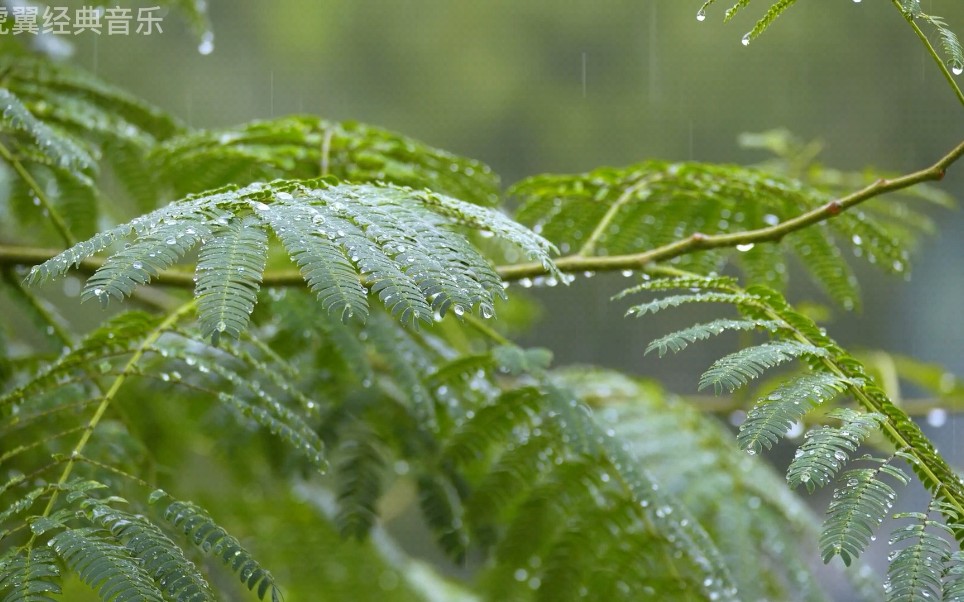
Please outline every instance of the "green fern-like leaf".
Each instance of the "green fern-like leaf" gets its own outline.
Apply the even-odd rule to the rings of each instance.
[[[847,310],[859,308],[860,293],[856,278],[849,266],[843,259],[839,248],[830,236],[828,228],[822,223],[816,226],[795,232],[787,237],[788,243],[800,257],[812,277],[827,293],[835,301]]]
[[[815,373],[801,376],[783,384],[767,396],[759,400],[740,427],[737,440],[740,447],[749,453],[754,454],[770,448],[813,408],[834,398],[847,387],[848,382],[835,375],[827,373]]]
[[[325,456],[323,443],[311,427],[299,415],[278,403],[262,392],[260,401],[253,403],[249,402],[236,395],[221,391],[217,396],[221,402],[237,411],[242,417],[250,419],[270,432],[287,442],[321,472],[327,470],[327,461]]]
[[[249,216],[215,229],[200,251],[196,271],[196,290],[199,320],[203,336],[211,338],[213,344],[217,345],[221,333],[236,339],[246,328],[255,305],[267,254],[267,235],[255,217]]]
[[[155,525],[144,517],[133,515],[94,501],[90,508],[90,514],[95,521],[110,531],[111,535],[123,542],[134,558],[138,560],[146,571],[167,594],[178,601],[189,602],[212,602],[216,599],[207,582],[192,563],[185,557],[181,549]]]
[[[779,0],[770,7],[763,17],[760,18],[749,33],[743,39],[744,45],[757,37],[762,33],[782,14],[796,2],[796,0]]]
[[[797,451],[787,471],[787,479],[791,487],[795,488],[803,483],[809,491],[828,484],[842,467],[848,462],[852,453],[856,452],[860,444],[874,431],[878,429],[885,419],[883,415],[874,413],[866,414],[857,412],[848,408],[838,408],[828,413],[828,417],[840,420],[842,424],[838,427],[825,426],[810,431],[805,435],[806,440]]]
[[[425,473],[417,479],[420,507],[428,525],[434,531],[436,538],[443,550],[451,558],[460,563],[464,562],[468,544],[467,537],[462,528],[462,521],[460,515],[461,505],[456,502],[455,495],[445,481],[437,476]]]
[[[272,602],[280,602],[282,597],[272,575],[260,565],[240,543],[213,520],[204,510],[189,502],[173,500],[165,492],[158,490],[151,494],[150,501],[156,503],[163,500],[170,501],[164,511],[164,518],[186,536],[188,540],[206,554],[211,554],[219,558],[223,564],[237,574],[241,582],[263,600],[268,593]]]
[[[894,518],[911,518],[916,520],[913,524],[897,528],[888,542],[893,546],[902,543],[908,544],[891,554],[884,590],[887,602],[907,601],[914,602],[926,602],[930,600],[948,599],[944,596],[943,579],[946,565],[950,559],[951,555],[949,544],[946,539],[932,529],[946,529],[943,524],[928,519],[925,513],[901,513]]]
[[[648,313],[655,313],[664,309],[678,307],[685,304],[700,303],[714,303],[739,304],[751,300],[748,296],[739,294],[708,292],[685,295],[676,295],[657,299],[650,302],[634,306],[628,309],[626,313],[627,316],[640,317],[644,316]]]
[[[5,602],[55,602],[54,595],[62,594],[60,569],[57,563],[57,559],[52,550],[44,549],[35,549],[28,552],[9,552],[0,558],[0,595]]]
[[[268,121],[256,121],[231,129],[211,131],[194,131],[167,141],[153,152],[152,163],[159,165],[158,178],[169,182],[178,196],[194,193],[231,183],[245,185],[258,180],[291,179],[307,179],[329,175],[355,183],[382,181],[402,186],[428,189],[480,205],[493,206],[498,200],[498,179],[487,165],[433,148],[412,139],[370,126],[353,122],[334,123],[310,116],[289,116]]]
[[[957,74],[964,68],[964,50],[958,37],[941,17],[930,15],[921,14],[921,17],[937,31],[940,39],[942,48],[947,58],[946,60],[949,68]]]
[[[827,511],[827,515],[820,538],[820,545],[824,562],[828,562],[838,554],[847,566],[863,553],[896,500],[896,494],[892,486],[879,478],[884,473],[904,486],[908,480],[902,470],[883,463],[879,468],[861,468],[849,470],[842,475]]]
[[[371,437],[356,436],[346,440],[339,449],[342,457],[336,467],[336,475],[339,479],[338,497],[340,508],[336,521],[343,536],[350,536],[360,539],[366,537],[377,517],[376,505],[381,494],[385,468],[384,454],[374,442],[367,440]],[[364,429],[357,429],[356,434],[361,436],[365,433]]]
[[[690,344],[699,340],[705,340],[729,330],[746,331],[761,328],[772,332],[781,326],[780,322],[769,321],[731,320],[723,319],[707,323],[695,325],[691,327],[665,336],[651,342],[647,347],[645,354],[657,349],[661,358],[669,351],[676,353],[683,350]]]
[[[143,566],[130,555],[128,550],[112,541],[104,531],[92,528],[62,530],[50,540],[51,547],[62,560],[88,585],[97,591],[102,600],[121,602],[162,602],[164,598]]]
[[[31,140],[33,147],[46,156],[54,166],[60,169],[86,171],[94,169],[95,163],[89,152],[68,136],[54,131],[51,127],[35,117],[19,99],[8,89],[0,88],[0,132],[21,132]]]
[[[492,232],[552,269],[551,244],[495,211],[434,194],[382,185],[346,185],[320,180],[306,183],[276,182],[272,186],[254,185],[241,190],[225,189],[176,203],[99,234],[32,269],[27,281],[35,283],[58,277],[70,268],[133,233],[137,238],[132,246],[111,257],[95,274],[84,296],[105,300],[129,294],[137,284],[144,283],[200,242],[196,292],[202,332],[216,341],[222,333],[235,338],[244,330],[254,306],[267,253],[265,225],[273,228],[327,308],[348,315],[365,307],[359,283],[349,283],[346,260],[388,309],[403,323],[431,322],[433,311],[462,314],[477,306],[483,318],[494,315],[494,298],[504,296],[499,277],[465,239],[449,229],[461,226]]]
[[[825,349],[812,345],[795,341],[777,341],[746,348],[717,360],[700,378],[699,386],[701,390],[712,385],[718,394],[724,389],[733,391],[749,383],[749,381],[760,376],[766,370],[801,356],[824,357],[829,355]]]
[[[952,553],[948,562],[948,566],[944,588],[944,593],[943,600],[950,602],[957,602],[964,599],[964,551],[957,550]]]
[[[96,299],[104,306],[112,299],[120,300],[132,294],[137,286],[147,284],[162,271],[172,266],[191,249],[202,240],[212,236],[211,228],[195,222],[200,220],[200,214],[190,213],[180,219],[169,219],[129,246],[110,257],[98,271],[87,281],[82,294],[82,300]]]

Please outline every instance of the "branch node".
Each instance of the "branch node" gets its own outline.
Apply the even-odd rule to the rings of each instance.
[[[842,206],[838,200],[832,200],[825,206],[825,210],[829,215],[834,216],[838,215],[842,210]]]

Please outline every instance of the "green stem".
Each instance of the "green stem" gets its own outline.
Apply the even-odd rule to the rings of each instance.
[[[196,301],[192,300],[169,314],[138,346],[120,373],[103,396],[93,415],[83,429],[83,433],[68,457],[62,473],[42,515],[47,518],[54,509],[60,492],[68,480],[77,462],[83,457],[82,453],[96,428],[107,411],[118,392],[125,383],[128,377],[136,372],[137,365],[141,358],[160,337],[166,331],[182,318],[184,314],[194,309]],[[31,547],[35,539],[33,536],[26,546]]]
[[[47,196],[42,188],[23,165],[6,146],[0,143],[0,157],[10,164],[28,186],[44,208],[48,213],[55,228],[60,235],[67,247],[73,246],[77,242],[66,223]]]
[[[907,454],[915,459],[913,468],[926,488],[934,495],[943,498],[960,516],[964,516],[964,489],[951,468],[907,414],[886,398],[879,400],[867,393],[864,387],[850,382],[848,389],[855,400],[868,411],[880,413],[886,417],[882,427],[885,435],[897,450],[908,450]],[[820,359],[824,367],[837,376],[850,381],[851,375],[836,357]],[[783,320],[779,313],[765,303],[753,303],[755,307],[764,313],[768,319]],[[790,325],[793,336],[799,342],[822,348],[798,328]],[[699,277],[700,275],[673,268],[662,268],[658,271],[665,276],[686,276]],[[742,295],[746,292],[738,287],[727,287],[728,292]],[[948,520],[955,520],[953,516],[948,516]]]
[[[901,13],[912,28],[938,66],[962,106],[964,106],[964,94],[945,63],[941,58],[927,37],[917,24],[912,14],[905,12],[901,6],[899,0],[892,0],[893,4]]]

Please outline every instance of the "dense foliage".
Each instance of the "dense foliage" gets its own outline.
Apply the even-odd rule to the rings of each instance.
[[[785,131],[751,135],[743,143],[772,151],[773,160],[754,167],[654,160],[579,174],[537,174],[502,191],[488,166],[373,126],[294,115],[215,131],[195,129],[92,75],[3,38],[0,62],[0,290],[30,323],[0,322],[0,596],[3,601],[289,599],[501,600],[822,600],[832,595],[816,566],[822,558],[865,600],[964,600],[964,482],[918,427],[868,361],[842,348],[818,322],[827,308],[796,306],[785,296],[793,258],[839,312],[859,308],[860,290],[847,256],[905,275],[916,240],[936,229],[929,212],[954,205],[933,183],[964,154],[964,142],[924,169],[909,174],[843,173],[821,166]],[[729,315],[667,334],[639,349],[663,355],[727,333],[739,333],[740,348],[712,363],[698,385],[720,396],[755,387],[736,435],[715,416],[651,383],[598,367],[554,367],[551,350],[516,346],[505,333],[526,326],[526,287],[564,285],[600,272],[621,272],[634,281],[612,299],[636,319],[688,304],[727,309]],[[964,104],[954,77],[964,66],[961,44],[941,18],[925,14],[917,0],[893,0]],[[947,398],[960,398],[964,386],[942,371],[907,358],[889,358],[902,377]],[[797,430],[805,432],[786,468],[786,485],[761,455],[786,443]],[[892,515],[895,500],[913,479],[931,493],[925,508]],[[823,524],[794,492],[834,487]],[[875,576],[860,559],[869,546],[892,546],[886,576]],[[207,26],[203,2],[171,2],[204,40]],[[743,41],[747,45],[795,2],[772,3]],[[886,518],[899,520],[897,531],[875,542]],[[98,301],[95,314],[77,309],[75,298]],[[943,59],[916,23],[933,28]],[[397,518],[411,531],[403,536],[384,527]],[[431,563],[419,559],[428,547],[445,555]],[[726,11],[726,21],[751,3],[741,0]]]

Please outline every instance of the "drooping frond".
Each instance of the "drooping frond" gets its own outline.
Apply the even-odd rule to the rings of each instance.
[[[936,521],[929,519],[927,514],[918,512],[909,512],[895,515],[897,519],[914,519],[913,523],[896,529],[889,540],[889,545],[907,544],[896,550],[888,557],[890,561],[884,586],[885,598],[888,602],[908,601],[913,602],[927,602],[931,600],[950,600],[944,594],[943,579],[947,564],[951,558],[950,544],[939,532],[948,530],[946,526]]]
[[[791,487],[795,488],[802,484],[810,491],[828,484],[842,467],[850,460],[850,454],[855,453],[862,442],[874,431],[878,430],[885,419],[884,415],[873,413],[867,414],[857,412],[848,408],[837,408],[828,413],[828,417],[842,421],[840,427],[824,426],[807,432],[805,436],[806,440],[798,449],[787,471],[787,480]]]
[[[839,427],[824,426],[810,430],[788,467],[787,479],[793,488],[803,484],[811,491],[832,481],[871,433],[885,426],[884,433],[899,449],[895,454],[905,459],[932,495],[934,509],[944,514],[948,521],[945,527],[960,537],[960,517],[964,499],[961,481],[911,419],[878,387],[860,362],[842,349],[808,318],[791,308],[782,296],[759,286],[751,287],[745,291],[736,286],[712,287],[704,294],[697,284],[694,295],[709,294],[754,295],[752,300],[734,304],[746,318],[781,320],[785,326],[770,334],[775,341],[762,346],[746,348],[717,362],[700,383],[725,383],[724,374],[734,373],[728,386],[739,386],[760,373],[772,360],[757,366],[750,360],[768,346],[789,344],[802,352],[789,356],[807,358],[812,373],[789,381],[776,389],[779,397],[752,410],[738,439],[749,451],[756,452],[769,447],[817,403],[825,403],[840,392],[850,393],[864,412],[841,407],[831,411],[825,416],[843,422]],[[822,553],[826,561],[839,554],[848,565],[866,548],[894,501],[894,487],[877,477],[884,474],[902,484],[908,481],[901,471],[885,464],[880,469],[853,469],[840,479],[821,540]],[[819,349],[816,354],[803,351],[798,345]],[[795,394],[784,399],[784,394],[791,391]],[[743,371],[734,368],[748,363]]]
[[[189,502],[174,500],[164,491],[156,490],[150,497],[150,503],[165,502],[164,517],[172,526],[176,528],[193,544],[206,554],[210,554],[216,557],[228,568],[238,576],[241,582],[263,600],[268,593],[272,602],[280,602],[282,598],[273,576],[259,564],[245,548],[212,519],[204,510]]]
[[[712,385],[717,393],[723,390],[733,391],[749,383],[749,381],[758,377],[766,370],[801,356],[825,357],[829,354],[825,349],[806,343],[784,340],[746,348],[717,360],[701,377],[699,383],[700,390]]]
[[[222,333],[235,340],[247,326],[249,317],[255,306],[267,255],[267,234],[253,215],[241,218],[229,221],[227,225],[213,229],[211,237],[204,242],[198,257],[195,294],[197,299],[198,317],[202,334],[216,345]]]
[[[765,14],[757,21],[752,30],[743,36],[742,43],[745,47],[751,40],[757,37],[761,34],[781,15],[797,1],[795,0],[778,0],[773,2]],[[727,23],[751,3],[752,0],[736,0],[734,4],[725,11],[723,22]],[[718,0],[706,0],[701,6],[697,13],[697,19],[703,22],[706,18],[706,10]]]
[[[335,468],[335,474],[339,482],[338,490],[339,512],[336,518],[336,523],[342,535],[362,539],[367,536],[377,517],[376,505],[383,491],[383,481],[385,469],[385,461],[383,453],[371,436],[371,432],[356,425],[351,434],[339,448],[340,459]]]
[[[142,141],[166,139],[181,128],[171,117],[137,97],[86,72],[66,64],[31,57],[17,56],[0,58],[6,86],[15,93],[41,118],[66,130],[116,142],[138,140]]]
[[[327,469],[327,461],[324,452],[324,445],[312,428],[301,416],[271,399],[267,394],[262,394],[262,403],[252,403],[230,393],[222,391],[218,393],[218,399],[228,407],[234,409],[241,417],[252,420],[289,444],[319,470],[323,472]]]
[[[737,439],[740,448],[751,454],[760,453],[764,448],[769,449],[799,421],[815,407],[832,399],[845,389],[848,384],[846,380],[829,373],[813,373],[800,376],[784,383],[774,391],[759,400],[741,425]]]
[[[773,3],[764,16],[759,19],[750,32],[743,37],[742,44],[746,45],[766,30],[783,12],[794,4],[797,0],[779,0]]]
[[[168,595],[177,600],[187,602],[212,602],[216,599],[207,582],[194,565],[184,555],[182,550],[154,524],[144,517],[121,511],[101,503],[94,502],[89,509],[92,518],[115,537],[124,542],[132,557],[138,560],[149,575]]]
[[[891,485],[879,478],[885,474],[904,486],[908,481],[907,476],[901,470],[878,459],[864,458],[882,463],[878,468],[860,468],[847,471],[840,479],[828,509],[820,539],[823,561],[828,562],[838,554],[848,567],[867,547],[896,500],[896,493]]]
[[[860,292],[857,280],[850,267],[843,259],[841,252],[833,241],[825,224],[818,224],[812,227],[795,232],[787,237],[787,242],[803,260],[814,280],[832,299],[846,310],[860,308]]]
[[[62,590],[60,585],[61,575],[57,560],[52,550],[46,549],[34,549],[27,552],[17,552],[12,550],[0,558],[0,595],[5,602],[55,602],[56,598],[51,596],[62,594]]]
[[[964,599],[964,551],[957,550],[952,553],[949,560],[944,587],[944,595],[943,600],[952,601],[956,601]]]
[[[957,36],[948,26],[942,17],[926,14],[923,9],[919,0],[901,0],[901,7],[906,17],[910,19],[922,19],[936,29],[940,39],[942,48],[945,54],[948,67],[958,76],[964,69],[964,50]]]
[[[201,242],[196,292],[203,333],[215,340],[223,333],[235,338],[245,327],[256,300],[259,278],[267,256],[265,226],[274,230],[328,310],[351,316],[353,307],[363,309],[368,301],[361,296],[359,277],[396,317],[404,323],[431,322],[433,311],[462,314],[476,306],[485,319],[494,315],[494,297],[504,295],[498,275],[462,236],[449,229],[462,225],[494,233],[551,269],[551,244],[495,211],[431,193],[383,185],[348,185],[321,180],[306,183],[276,182],[270,186],[254,185],[238,190],[230,188],[187,199],[97,235],[31,270],[28,281],[36,283],[58,276],[116,241],[135,233],[135,242],[98,268],[84,295],[106,300],[124,296]]]
[[[664,393],[656,383],[634,380],[620,374],[601,370],[568,369],[563,374],[566,384],[595,409],[595,416],[605,428],[614,428],[617,437],[630,446],[640,463],[652,471],[660,487],[673,491],[709,534],[726,559],[742,599],[820,599],[821,584],[814,580],[806,566],[817,550],[812,544],[817,538],[816,517],[786,488],[782,477],[766,464],[752,461],[732,446],[732,432],[712,416],[684,401]],[[760,549],[760,560],[751,564],[739,562],[749,547]],[[872,594],[861,599],[876,600],[880,589],[874,589]],[[859,574],[855,571],[844,573],[852,578]]]
[[[73,139],[61,133],[55,132],[52,128],[32,114],[16,95],[6,88],[0,88],[0,106],[3,110],[0,114],[0,133],[21,133],[30,141],[32,149],[45,156],[51,165],[60,169],[68,170],[89,171],[95,169],[95,162],[88,149],[84,148]]]
[[[147,184],[151,170],[146,168],[148,151],[156,142],[172,134],[180,128],[171,118],[140,100],[81,71],[68,66],[27,56],[0,57],[0,70],[3,74],[3,89],[0,104],[4,114],[0,132],[15,135],[5,136],[11,156],[3,158],[19,173],[13,184],[9,201],[19,222],[26,224],[37,219],[41,210],[34,205],[34,198],[42,194],[57,213],[76,236],[88,236],[96,230],[99,198],[95,185],[101,162],[111,165],[121,181],[145,209],[156,207],[156,187]]]
[[[964,69],[964,50],[958,37],[949,27],[943,18],[933,15],[921,14],[920,16],[929,24],[934,27],[938,34],[940,39],[942,49],[945,54],[948,67],[958,76]]]
[[[355,122],[331,122],[310,116],[289,116],[274,120],[251,122],[232,129],[192,132],[166,142],[155,150],[153,160],[160,168],[157,177],[171,186],[177,197],[230,184],[245,185],[259,180],[290,179],[308,179],[331,175],[343,180],[356,183],[381,181],[416,188],[425,188],[486,207],[495,205],[498,199],[498,178],[489,167],[479,162],[454,155],[404,136]]]
[[[50,539],[50,546],[72,571],[76,573],[89,586],[97,591],[102,600],[122,602],[163,602],[163,594],[156,586],[144,567],[130,555],[129,551],[105,536],[104,532],[94,528],[81,528],[62,531]]]
[[[671,576],[659,584],[666,592],[696,587],[709,596],[730,600],[734,595],[728,570],[713,541],[672,495],[664,495],[651,476],[637,469],[638,461],[612,433],[601,428],[581,401],[563,388],[550,384],[545,391],[531,387],[509,390],[460,422],[442,456],[442,465],[464,466],[469,476],[488,466],[477,486],[468,489],[463,520],[468,522],[470,532],[486,544],[494,543],[498,565],[486,578],[488,594],[499,599],[550,599],[561,590],[548,581],[563,573],[592,592],[612,592],[613,599],[626,599],[627,593],[651,584],[673,566]],[[578,559],[590,550],[601,566],[615,569],[581,571]],[[676,561],[651,552],[666,546],[676,551]],[[515,577],[524,570],[531,581],[529,588]],[[597,458],[604,458],[606,467],[601,475],[596,468]],[[613,526],[608,531],[598,529],[596,519]],[[630,585],[628,590],[621,590],[613,575]],[[448,530],[449,537],[458,538],[458,530]],[[579,542],[590,544],[589,550],[579,548]]]
[[[676,353],[683,350],[690,344],[699,340],[705,340],[721,334],[726,331],[750,331],[760,328],[771,332],[781,327],[781,323],[774,321],[764,321],[720,319],[708,323],[698,324],[683,330],[675,332],[650,342],[645,351],[646,354],[657,349],[661,358],[669,351]]]
[[[433,532],[438,543],[447,556],[459,563],[464,563],[468,546],[468,537],[463,526],[461,511],[462,507],[456,491],[444,479],[426,472],[418,477],[417,482],[420,509],[427,524]]]

